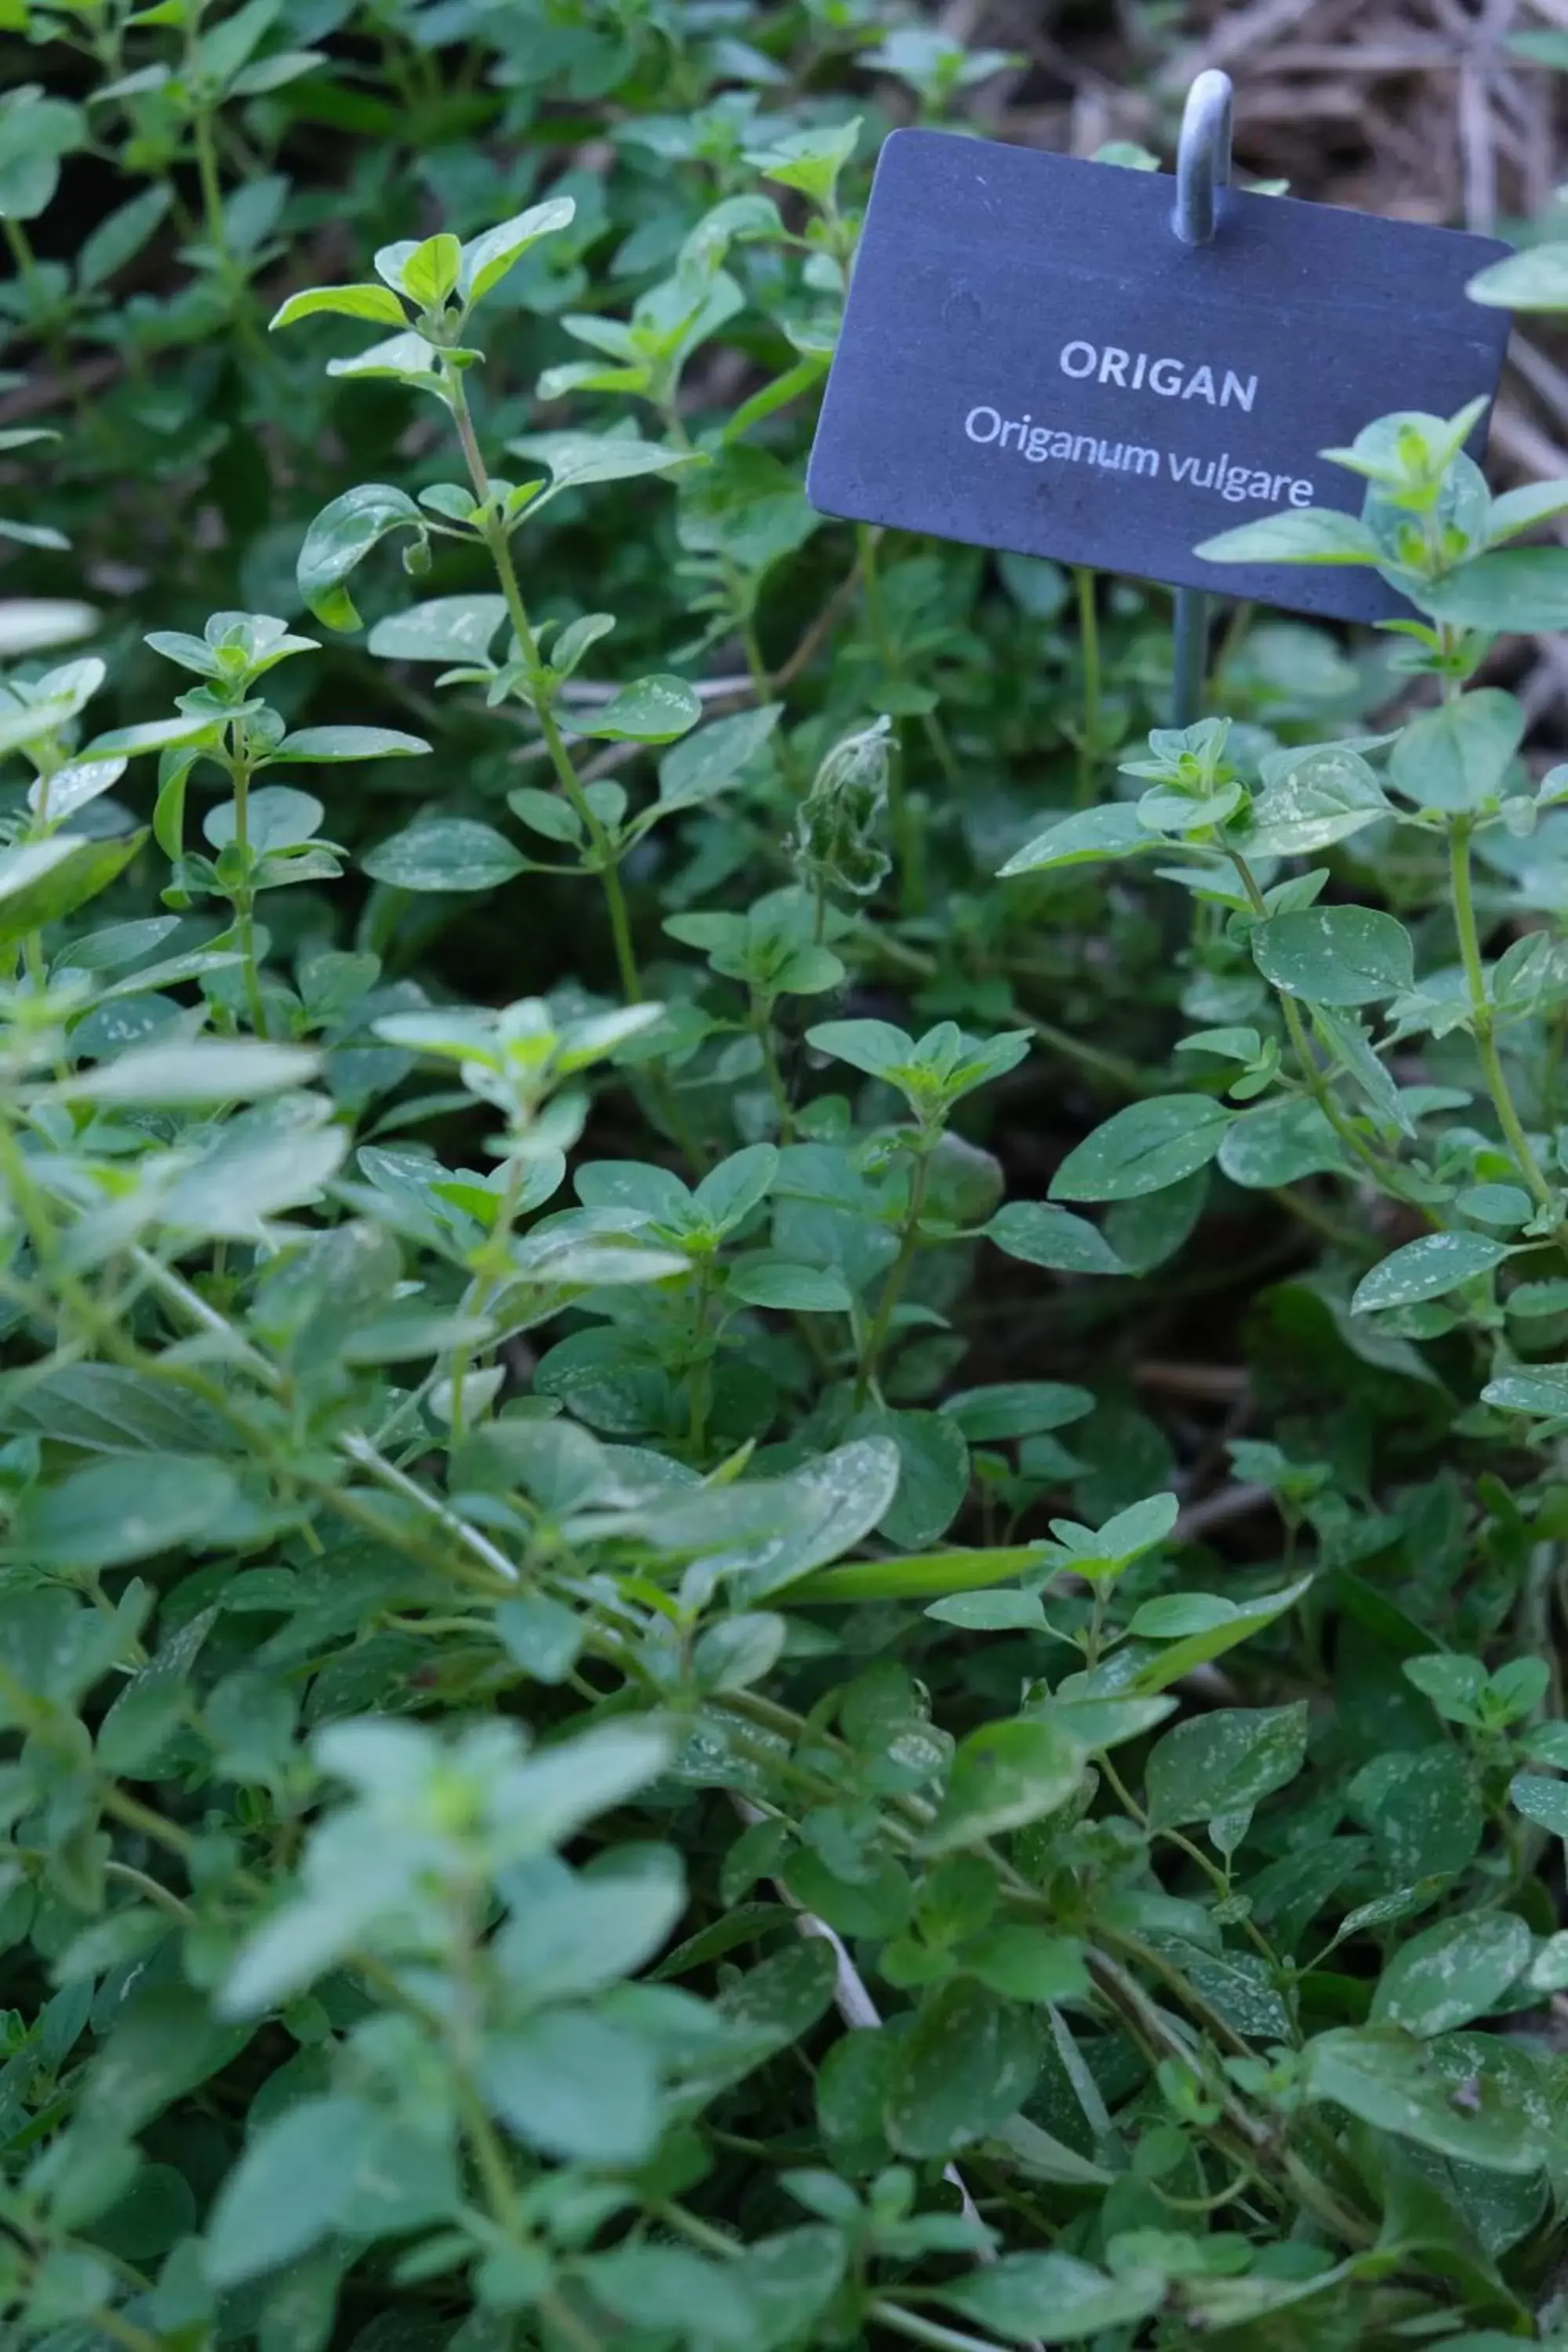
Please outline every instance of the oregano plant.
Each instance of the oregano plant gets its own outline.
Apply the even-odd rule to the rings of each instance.
[[[1329,460],[1363,485],[1362,513],[1290,509],[1204,543],[1236,582],[1195,723],[1171,726],[1168,593],[817,515],[803,474],[881,140],[910,121],[984,131],[1031,68],[1014,28],[861,0],[430,7],[397,0],[0,0],[13,48],[0,102],[0,2345],[37,2352],[1026,2352],[1564,2343],[1568,1507],[1568,745],[1524,666],[1568,612],[1563,485],[1488,480],[1469,410],[1373,418]],[[1249,565],[1374,568],[1405,614],[1376,636],[1255,608]],[[1547,312],[1565,298],[1549,237],[1482,275],[1475,298]],[[1152,13],[1126,68],[1166,89],[1175,31]]]

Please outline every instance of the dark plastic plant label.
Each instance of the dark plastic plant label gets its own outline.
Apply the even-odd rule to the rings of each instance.
[[[1173,179],[937,131],[906,131],[884,145],[807,478],[812,502],[832,515],[1190,586],[1218,589],[1317,614],[1373,621],[1410,609],[1370,568],[1215,565],[1191,552],[1213,534],[1272,512],[1315,506],[1360,512],[1364,482],[1321,456],[1384,414],[1409,408],[1447,415],[1498,388],[1509,318],[1467,299],[1467,280],[1510,249],[1494,240],[1280,198],[1227,191],[1212,243],[1185,247],[1173,230]]]

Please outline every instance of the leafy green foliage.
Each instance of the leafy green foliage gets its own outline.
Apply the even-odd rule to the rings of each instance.
[[[1014,59],[879,0],[752,5],[0,0],[16,57],[0,106],[1,324],[31,421],[7,427],[0,710],[0,2341],[20,2352],[856,2352],[856,2347],[1484,2347],[1563,2334],[1568,1724],[1559,1668],[1568,1416],[1565,769],[1492,646],[1568,614],[1560,483],[1490,491],[1466,446],[1476,415],[1375,418],[1332,461],[1365,486],[1361,515],[1288,510],[1208,542],[1216,562],[1374,565],[1408,601],[1377,657],[1324,629],[1237,612],[1205,716],[1171,728],[1163,593],[827,523],[804,499],[803,462],[878,148],[900,121],[946,121]],[[1481,278],[1476,299],[1561,308],[1562,248],[1541,243]]]

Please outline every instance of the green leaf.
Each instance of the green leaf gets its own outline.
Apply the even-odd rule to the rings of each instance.
[[[864,120],[858,115],[846,122],[786,131],[763,147],[746,150],[745,161],[767,178],[803,192],[813,204],[825,209],[831,205],[840,173],[855,152]]]
[[[659,743],[671,741],[694,728],[701,715],[701,699],[686,681],[670,674],[647,677],[624,688],[588,722],[586,717],[572,720],[576,732],[601,740]]]
[[[124,772],[125,761],[110,760],[70,764],[55,772],[48,781],[46,795],[41,779],[36,779],[28,791],[28,807],[37,813],[46,806],[50,824],[58,824],[113,788]]]
[[[162,751],[204,740],[216,740],[216,729],[211,717],[177,717],[170,719],[146,722],[107,732],[91,740],[82,751],[76,755],[78,763],[130,759],[155,750]]]
[[[1520,2174],[1536,2169],[1547,2153],[1543,2135],[1514,2084],[1506,2074],[1471,2063],[1482,2037],[1460,2037],[1453,2043],[1424,2042],[1393,2025],[1333,2030],[1310,2040],[1302,2057],[1301,2080],[1309,2098],[1342,2108],[1368,2124],[1446,2156],[1490,2170]]]
[[[1531,246],[1487,267],[1471,278],[1466,289],[1470,298],[1479,303],[1524,311],[1555,312],[1568,310],[1568,244],[1549,242]]]
[[[1524,732],[1524,712],[1514,696],[1494,689],[1482,689],[1418,715],[1405,728],[1391,751],[1388,774],[1394,788],[1417,807],[1452,814],[1476,813],[1499,797]]]
[[[93,289],[105,284],[144,247],[172,207],[174,191],[167,183],[155,183],[108,214],[82,242],[77,269],[79,285]]]
[[[1518,1772],[1510,1782],[1509,1796],[1516,1810],[1525,1818],[1559,1837],[1568,1840],[1568,1782],[1541,1775]]]
[[[1206,1593],[1190,1592],[1163,1595],[1142,1604],[1134,1612],[1127,1630],[1136,1638],[1164,1641],[1205,1633],[1231,1623],[1238,1613],[1237,1604],[1222,1596]]]
[[[80,108],[68,101],[43,94],[38,84],[25,84],[7,92],[0,116],[0,218],[20,221],[35,219],[49,206],[58,184],[61,157],[82,146],[86,125]]]
[[[935,1853],[950,1852],[1054,1813],[1067,1804],[1078,1790],[1085,1752],[1068,1734],[1043,1717],[1019,1717],[985,1726],[962,1740],[954,1756],[947,1794],[926,1837],[926,1851]]]
[[[731,1154],[703,1176],[693,1195],[695,1212],[702,1222],[721,1231],[731,1231],[742,1224],[771,1191],[780,1165],[777,1147],[768,1143],[757,1143]]]
[[[1139,1666],[1132,1687],[1139,1694],[1157,1694],[1275,1621],[1303,1599],[1314,1580],[1309,1576],[1259,1600],[1238,1605],[1234,1615],[1210,1623],[1206,1628],[1174,1640],[1153,1659]]]
[[[1481,1392],[1482,1402],[1501,1410],[1552,1418],[1568,1415],[1568,1365],[1518,1366],[1490,1381]]]
[[[837,1271],[776,1260],[741,1265],[729,1275],[729,1296],[746,1305],[790,1311],[814,1313],[852,1311],[855,1297]]]
[[[722,1988],[715,2005],[724,2021],[765,2048],[784,2048],[808,2032],[829,2007],[837,1980],[837,1964],[832,1951],[815,1938],[776,1954]]]
[[[458,366],[476,356],[453,346],[444,346],[441,352],[419,332],[408,331],[388,337],[358,354],[328,362],[326,374],[334,378],[396,381],[413,388],[435,392],[446,399],[444,381],[437,369],[442,355]]]
[[[230,2288],[291,2261],[331,2231],[354,2187],[357,2169],[369,2150],[375,2126],[374,2110],[353,2096],[302,2098],[259,2129],[221,2186],[205,2231],[205,2262],[207,2276],[217,2288]]]
[[[545,1594],[521,1596],[500,1602],[495,1612],[495,1632],[514,1662],[532,1679],[552,1686],[567,1680],[587,1637],[587,1622],[569,1607]]]
[[[511,844],[491,827],[475,820],[458,818],[426,819],[369,851],[362,861],[364,871],[376,880],[402,889],[428,893],[463,893],[496,888],[525,869],[525,860]]]
[[[268,764],[298,763],[337,763],[427,754],[432,747],[424,739],[384,728],[339,725],[307,729],[286,735],[278,749],[268,755]]]
[[[1290,755],[1291,762],[1282,774],[1275,774],[1273,763],[1266,766],[1267,788],[1254,799],[1245,836],[1246,854],[1252,858],[1303,856],[1351,837],[1389,812],[1389,805],[1366,761],[1348,745],[1325,745]]]
[[[1049,1187],[1052,1199],[1102,1201],[1136,1198],[1177,1182],[1215,1158],[1235,1114],[1206,1096],[1174,1094],[1138,1102],[1117,1113],[1072,1150],[1058,1171]]]
[[[26,843],[0,851],[0,948],[8,947],[67,916],[107,888],[135,856],[147,837],[144,832],[128,837],[100,839],[60,834],[42,842]]]
[[[742,2351],[757,2339],[757,2315],[742,2287],[741,2264],[720,2264],[685,2247],[629,2242],[591,2258],[583,2273],[590,2292],[605,2311],[632,2329],[686,2335],[694,2313],[701,2313],[704,2344]]]
[[[1024,1263],[1066,1272],[1118,1275],[1127,1271],[1098,1229],[1087,1220],[1048,1203],[1018,1202],[1005,1204],[983,1229],[1005,1254]]]
[[[697,805],[727,787],[760,755],[777,726],[784,705],[770,703],[711,722],[689,736],[664,756],[658,766],[659,803],[669,807]]]
[[[879,1533],[905,1549],[920,1549],[943,1536],[963,1506],[970,1484],[970,1451],[961,1430],[951,1419],[927,1411],[894,1411],[879,1417],[873,1411],[852,1425],[857,1433],[871,1435],[885,1431],[898,1446],[900,1467],[898,1491],[879,1523]]]
[[[508,807],[528,829],[552,842],[574,847],[580,846],[584,838],[583,823],[574,807],[557,793],[526,786],[515,788],[506,795]]]
[[[449,294],[457,289],[463,254],[458,239],[449,232],[440,232],[417,243],[411,251],[404,254],[397,274],[398,282],[410,299],[422,310],[439,310]],[[396,323],[401,327],[407,323],[401,313]]]
[[[1036,1593],[1007,1590],[956,1594],[931,1604],[923,1612],[928,1618],[969,1631],[1046,1631],[1047,1622],[1042,1603]]]
[[[1372,1830],[1384,1882],[1398,1886],[1458,1872],[1473,1857],[1480,1843],[1482,1818],[1475,1775],[1467,1758],[1452,1744],[1388,1753],[1374,1759],[1349,1784],[1353,1816]]]
[[[1039,2063],[1036,2026],[1026,2011],[1006,2003],[973,1980],[960,1979],[944,1986],[921,2011],[911,2028],[896,2045],[885,2113],[886,2133],[895,2147],[909,2157],[945,2158],[969,2143],[993,2134],[1017,2113],[1032,2088]]]
[[[1160,845],[1141,819],[1134,803],[1110,803],[1070,815],[1038,835],[997,869],[999,878],[1123,857]]]
[[[552,2010],[511,2032],[492,2035],[486,2042],[479,2074],[483,2095],[492,2110],[525,2144],[559,2161],[634,2166],[647,2154],[657,2137],[659,2120],[657,2082],[647,2044],[602,2018],[581,2010]]]
[[[1363,1313],[1406,1306],[1442,1296],[1494,1269],[1512,1253],[1510,1244],[1468,1230],[1430,1234],[1402,1246],[1368,1273],[1358,1285],[1351,1301],[1352,1312]]]
[[[1219,1710],[1188,1719],[1163,1736],[1152,1749],[1145,1770],[1150,1826],[1159,1830],[1250,1809],[1294,1779],[1305,1760],[1308,1709],[1305,1701],[1275,1708]]]
[[[1558,547],[1526,547],[1483,553],[1420,592],[1422,606],[1438,620],[1494,634],[1552,634],[1568,627],[1568,549]]]
[[[154,1044],[129,1048],[110,1063],[79,1072],[58,1083],[58,1092],[71,1098],[103,1104],[177,1107],[195,1107],[242,1101],[302,1086],[318,1072],[320,1056],[308,1049],[245,1038],[200,1038],[181,1044]]]
[[[479,594],[432,599],[374,624],[367,639],[367,649],[374,657],[459,666],[482,665],[488,661],[492,640],[508,617],[504,596]]]
[[[1343,1164],[1344,1151],[1321,1108],[1309,1098],[1279,1097],[1237,1117],[1224,1136],[1217,1160],[1222,1172],[1234,1183],[1245,1189],[1268,1190],[1297,1181],[1310,1174],[1339,1171]]]
[[[501,282],[519,259],[542,238],[569,227],[575,215],[575,202],[569,196],[555,196],[531,206],[463,244],[456,288],[465,305],[472,306]]]
[[[1200,559],[1215,563],[1332,563],[1375,564],[1381,556],[1370,530],[1355,517],[1332,509],[1305,509],[1267,516],[1202,541],[1194,551]]]
[[[882,1021],[853,1020],[816,1024],[806,1033],[807,1043],[815,1049],[875,1077],[886,1077],[889,1072],[908,1063],[915,1043],[904,1031]]]
[[[65,535],[48,525],[25,523],[13,518],[0,516],[0,538],[20,545],[55,551],[68,551],[71,543]]]
[[[265,95],[308,76],[329,62],[326,51],[312,49],[290,49],[272,53],[242,68],[227,85],[230,97],[252,97]]]
[[[287,298],[269,321],[269,331],[277,331],[307,317],[321,314],[341,315],[404,329],[408,318],[395,291],[382,284],[364,283],[336,287],[319,287],[300,290]]]
[[[1534,1941],[1523,1919],[1510,1912],[1483,1912],[1443,1921],[1398,1944],[1374,1989],[1371,2011],[1373,2023],[1401,2027],[1423,2039],[1450,2032],[1492,2011],[1529,1965]]]
[[[1300,908],[1276,915],[1258,924],[1250,935],[1254,957],[1264,976],[1285,994],[1331,1006],[1360,1005],[1408,991],[1414,984],[1414,947],[1407,930],[1392,916],[1362,907],[1331,906]]]
[[[1168,1718],[1177,1706],[1177,1700],[1166,1696],[1142,1696],[1121,1695],[1100,1696],[1058,1695],[1036,1705],[1030,1711],[1043,1713],[1075,1738],[1091,1756],[1142,1736]]]
[[[210,1455],[128,1454],[94,1462],[70,1474],[58,1485],[36,1489],[27,1498],[13,1539],[39,1565],[62,1573],[92,1572],[142,1559],[199,1541],[206,1530],[219,1525],[237,1499],[237,1490],[231,1472]]]
[[[1136,1560],[1163,1543],[1174,1528],[1179,1514],[1178,1497],[1167,1492],[1142,1498],[1109,1518],[1096,1530],[1073,1521],[1054,1518],[1049,1525],[1057,1542],[1047,1553],[1061,1566],[1089,1579],[1119,1575]]]
[[[971,1443],[982,1443],[1028,1436],[1066,1426],[1089,1415],[1096,1402],[1090,1391],[1067,1383],[1042,1381],[1013,1381],[998,1383],[950,1396],[942,1403],[941,1412],[953,1419]]]
[[[1078,2344],[1106,2331],[1132,2329],[1159,2308],[1164,2297],[1165,2280],[1160,2271],[1133,2265],[1113,2278],[1069,2254],[1028,2252],[1006,2255],[962,2280],[938,2288],[937,2301],[993,2333],[1016,2344]]]
[[[826,1570],[803,1580],[791,1590],[789,1600],[807,1603],[921,1599],[993,1587],[1040,1566],[1043,1549],[1038,1543],[1021,1546],[952,1550],[869,1561]]]
[[[507,444],[510,452],[548,467],[551,478],[549,488],[533,500],[531,511],[568,489],[633,478],[670,470],[695,462],[693,453],[619,432],[597,435],[576,431],[564,431],[523,436]]]
[[[1479,1726],[1479,1703],[1489,1679],[1485,1667],[1479,1660],[1440,1654],[1406,1659],[1402,1669],[1405,1678],[1428,1697],[1445,1719],[1474,1727]]]
[[[708,1692],[739,1691],[762,1679],[777,1663],[789,1632],[786,1620],[773,1612],[750,1612],[715,1622],[700,1636],[692,1654],[692,1673],[700,1687]]]
[[[189,1679],[203,1645],[221,1611],[216,1603],[184,1622],[163,1645],[156,1658],[137,1671],[121,1688],[98,1728],[94,1748],[102,1768],[119,1777],[155,1777],[150,1769],[190,1707]]]
[[[60,1364],[0,1398],[0,1426],[10,1432],[35,1430],[47,1433],[58,1444],[105,1454],[234,1453],[242,1444],[213,1408],[165,1379],[119,1365],[82,1362]]]
[[[747,2296],[751,2308],[743,2340],[752,2352],[780,2352],[780,2347],[805,2344],[840,2285],[847,2264],[847,2250],[840,2231],[826,2224],[802,2226],[750,2242],[742,2263],[730,2265],[736,2284]]]
[[[249,846],[261,854],[310,844],[325,819],[325,806],[312,795],[288,786],[268,784],[250,790],[247,803]],[[237,838],[237,810],[232,800],[211,810],[204,821],[203,833],[210,845],[220,849]]]
[[[402,526],[423,527],[420,510],[404,491],[384,484],[363,484],[347,490],[323,509],[310,523],[298,560],[297,579],[300,593],[311,613],[325,625],[342,630],[357,629],[361,625],[359,614],[342,583],[382,538]]]
[[[677,1496],[646,1507],[640,1523],[648,1538],[678,1556],[709,1556],[732,1576],[735,1597],[748,1605],[784,1589],[859,1542],[882,1520],[896,1493],[900,1469],[898,1448],[881,1434],[853,1440],[774,1480]]]

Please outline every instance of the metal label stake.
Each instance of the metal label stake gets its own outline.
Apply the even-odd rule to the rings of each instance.
[[[1182,243],[1196,247],[1212,241],[1220,215],[1223,194],[1230,181],[1232,152],[1233,87],[1228,75],[1211,68],[1197,76],[1186,98],[1180,134],[1176,170],[1176,200],[1171,226]],[[1178,587],[1175,592],[1173,704],[1173,724],[1180,729],[1192,725],[1200,714],[1207,652],[1208,597],[1200,588]]]

